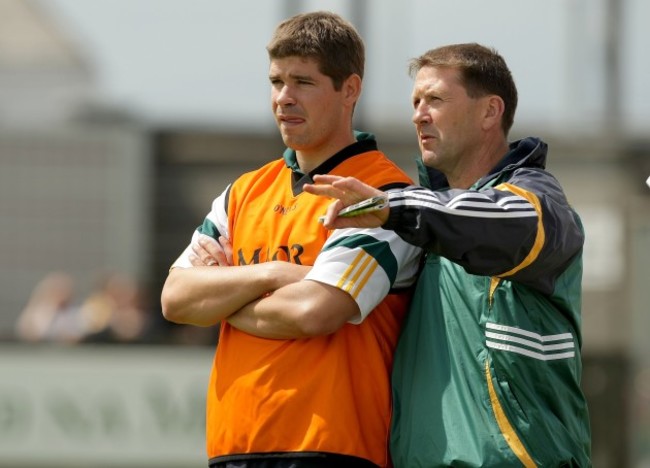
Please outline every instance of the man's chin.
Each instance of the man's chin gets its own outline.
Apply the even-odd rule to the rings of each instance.
[[[290,148],[296,150],[300,150],[305,146],[303,140],[295,135],[291,134],[286,134],[288,133],[282,131],[281,136],[285,145]]]
[[[421,157],[424,164],[430,167],[435,167],[438,158],[435,152],[429,150],[423,149],[421,149]]]

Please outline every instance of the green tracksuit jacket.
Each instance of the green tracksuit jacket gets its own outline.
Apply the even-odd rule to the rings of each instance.
[[[581,369],[581,289],[583,232],[578,215],[571,209],[557,180],[544,170],[547,145],[534,137],[511,144],[511,150],[494,170],[468,190],[449,189],[442,174],[420,166],[421,183],[433,190],[415,186],[389,195],[390,217],[384,228],[395,230],[402,238],[428,252],[396,354],[393,375],[394,414],[390,449],[396,468],[439,467],[508,467],[513,466],[568,467],[590,467],[590,430],[586,401],[580,387]]]

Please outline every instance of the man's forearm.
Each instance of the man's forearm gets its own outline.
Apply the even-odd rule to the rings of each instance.
[[[201,326],[213,326],[250,302],[257,299],[272,288],[273,280],[261,265],[252,265],[237,267],[206,267],[176,268],[171,271],[163,288],[161,299],[164,317],[173,322]]]
[[[211,326],[216,324],[248,304],[266,294],[288,284],[301,280],[311,268],[284,262],[269,262],[260,264],[228,267],[197,267],[172,269],[163,288],[162,295],[162,304],[164,317],[173,322],[201,326]]]
[[[249,303],[226,319],[230,325],[249,334],[263,338],[274,339],[291,339],[304,337],[304,334],[295,327],[291,326],[291,322],[283,323],[273,320],[270,316],[268,306],[269,301],[268,297],[259,299]]]
[[[248,333],[259,337],[273,339],[295,339],[326,335],[334,332],[359,313],[358,305],[349,294],[337,288],[314,281],[300,281],[283,287],[265,297],[254,301],[246,305],[240,310],[227,318],[228,323],[237,328]]]

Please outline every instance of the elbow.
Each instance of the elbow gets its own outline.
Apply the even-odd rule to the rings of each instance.
[[[313,319],[303,318],[298,325],[298,336],[302,338],[310,338],[329,335],[337,331],[340,326],[332,326],[332,324],[326,321],[319,319]]]
[[[176,286],[171,278],[168,278],[162,290],[161,297],[161,308],[164,319],[171,322],[181,324],[185,323],[185,319],[183,311],[182,302]]]
[[[313,321],[306,323],[300,327],[302,337],[306,338],[310,338],[329,335],[337,331],[341,327],[337,326],[332,326],[328,323],[318,322]]]
[[[178,310],[175,304],[176,304],[173,293],[170,292],[168,288],[164,288],[161,295],[161,304],[162,314],[165,320],[176,323],[179,323],[179,317]]]
[[[300,335],[305,338],[329,335],[335,332],[342,327],[345,323],[337,314],[331,313],[331,308],[322,305],[312,301],[303,301],[299,309],[296,324]]]
[[[307,292],[301,295],[300,300],[293,303],[296,308],[297,317],[295,319],[296,326],[304,337],[312,337],[329,335],[336,332],[352,319],[360,313],[359,307],[355,300],[348,293],[334,287],[320,284],[316,282],[306,282]]]
[[[192,293],[192,289],[185,276],[180,268],[171,271],[161,291],[161,309],[164,319],[170,322],[182,325],[192,325],[202,327],[212,326],[218,323],[213,314],[206,313],[206,300],[199,298],[195,298],[196,294]]]

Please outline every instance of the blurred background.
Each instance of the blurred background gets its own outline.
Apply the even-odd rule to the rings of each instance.
[[[283,148],[270,111],[266,45],[277,22],[295,13],[323,9],[338,12],[355,24],[367,43],[367,64],[363,96],[356,113],[356,128],[376,133],[381,148],[414,177],[418,149],[411,121],[409,59],[442,44],[473,41],[497,48],[509,64],[519,88],[520,102],[511,139],[534,135],[550,143],[549,169],[559,178],[586,227],[583,317],[584,388],[591,409],[594,467],[650,467],[650,188],[644,183],[650,174],[650,34],[650,3],[645,0],[549,0],[533,2],[514,0],[400,0],[226,2],[210,0],[0,0],[0,466],[203,467],[203,401],[217,330],[170,325],[161,319],[159,296],[168,269],[208,211],[213,198],[237,175],[280,155]]]

